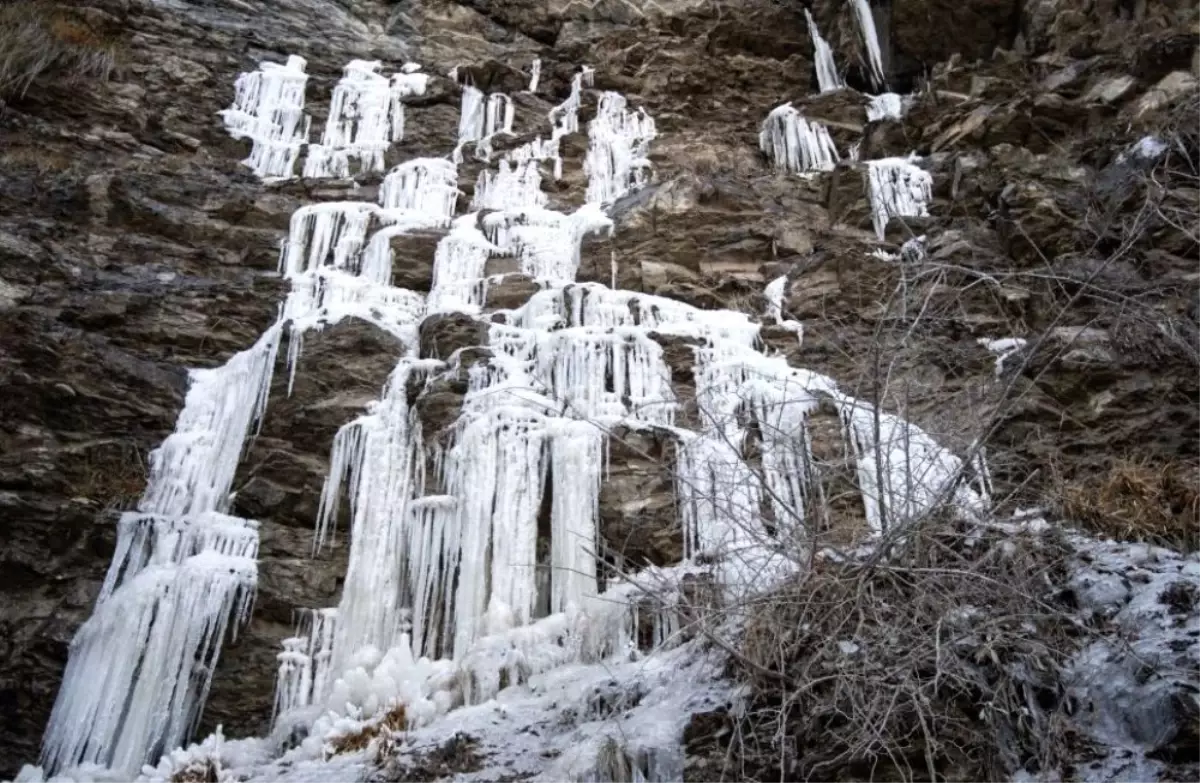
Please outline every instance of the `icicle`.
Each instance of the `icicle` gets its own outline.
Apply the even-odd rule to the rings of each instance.
[[[396,220],[413,215],[431,218],[435,225],[447,225],[453,216],[458,196],[457,183],[457,170],[453,162],[440,158],[419,158],[407,161],[393,168],[384,179],[380,187],[379,202],[384,211],[381,216],[384,220]]]
[[[246,620],[258,573],[254,559],[203,549],[180,560],[148,566],[122,584],[80,628],[72,643],[71,655],[47,730],[42,753],[42,764],[50,771],[82,763],[93,763],[132,775],[164,749],[180,746],[193,729],[205,700],[230,618],[238,622]]]
[[[888,158],[867,162],[869,195],[873,222],[877,236],[882,242],[887,224],[891,217],[922,217],[928,214],[927,205],[932,198],[932,178],[930,174],[912,163],[916,159]]]
[[[882,55],[877,31],[869,0],[851,0],[859,25],[859,30],[867,55],[870,77],[876,89],[882,89],[886,87],[886,82],[883,70]]]
[[[434,657],[451,652],[448,643],[443,645],[444,640],[452,640],[453,620],[453,584],[463,543],[456,523],[458,498],[446,495],[419,498],[410,505],[413,518],[410,522],[405,566],[412,609],[412,654]]]
[[[462,162],[462,149],[469,142],[476,141],[476,156],[485,161],[490,160],[492,137],[499,133],[511,134],[514,116],[514,110],[510,97],[501,93],[494,93],[486,96],[475,87],[466,84],[463,88],[458,136],[458,144],[452,154],[452,159],[455,164]]]
[[[277,675],[272,724],[277,728],[287,725],[288,719],[318,701],[328,690],[330,673],[329,668],[337,614],[337,609],[326,608],[306,612],[297,636],[282,640],[283,651],[276,656],[280,664]]]
[[[556,140],[561,137],[578,131],[578,110],[581,104],[583,85],[592,85],[594,72],[590,67],[585,66],[572,77],[571,90],[567,99],[549,112],[549,119],[553,126],[552,138]]]
[[[760,131],[760,148],[774,163],[777,169],[793,173],[831,170],[839,159],[836,147],[824,126],[814,122],[809,122],[788,102],[776,108],[769,114]]]
[[[536,93],[538,87],[541,71],[541,67],[542,63],[540,58],[535,58],[531,64],[530,79],[529,85],[527,91],[531,93]]]
[[[368,645],[384,651],[396,644],[401,628],[404,589],[401,570],[397,566],[405,556],[406,529],[409,525],[409,502],[423,493],[424,467],[418,418],[410,414],[407,404],[407,382],[411,372],[426,365],[407,358],[391,373],[382,400],[353,424],[360,432],[341,441],[342,454],[335,454],[332,461],[343,473],[330,476],[329,483],[338,484],[348,473],[351,525],[349,560],[338,615],[337,631],[333,648],[333,672],[344,671],[351,656]],[[323,516],[320,524],[327,527],[330,517]],[[331,497],[328,485],[324,497]]]
[[[814,63],[820,92],[825,93],[842,89],[844,85],[839,77],[831,48],[827,41],[821,36],[816,24],[809,10],[805,8],[805,15],[814,51]]]
[[[228,130],[235,139],[248,138],[253,142],[251,154],[243,163],[253,169],[258,176],[266,179],[291,178],[301,148],[308,140],[311,118],[304,113],[304,97],[308,76],[305,71],[306,60],[293,54],[284,65],[268,62],[261,63],[258,71],[243,74],[236,80],[234,106],[220,112]]]
[[[546,196],[541,190],[541,177],[536,160],[531,159],[521,163],[514,164],[505,160],[501,160],[497,171],[482,170],[477,181],[474,197],[470,207],[472,211],[485,210],[518,210],[528,207],[543,207],[547,200]]]

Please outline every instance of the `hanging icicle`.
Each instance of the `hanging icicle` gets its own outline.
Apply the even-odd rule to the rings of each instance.
[[[819,89],[821,93],[833,92],[843,88],[844,84],[837,71],[832,50],[828,42],[822,37],[810,12],[806,7],[805,14],[807,25],[813,45],[814,53],[814,66],[818,82]]]
[[[382,65],[379,61],[352,60],[346,67],[344,75],[333,91],[329,113],[321,143],[310,145],[303,175],[310,178],[348,178],[351,174],[351,162],[356,161],[361,172],[381,172],[384,167],[384,154],[393,143],[402,139],[404,131],[404,110],[402,99],[408,96],[421,94],[426,90],[427,76],[411,71],[387,77],[380,73]]]
[[[774,163],[776,168],[791,173],[800,173],[831,170],[840,158],[835,145],[824,126],[814,122],[809,122],[788,102],[774,109],[764,122],[760,134],[760,148]]]
[[[885,90],[887,86],[882,60],[882,53],[873,14],[869,0],[851,0],[852,5],[858,22],[860,34],[866,54],[868,74],[875,89],[880,90]]]

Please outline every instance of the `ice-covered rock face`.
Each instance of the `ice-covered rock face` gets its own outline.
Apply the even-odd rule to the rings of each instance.
[[[338,608],[313,609],[301,635],[282,640],[274,712],[278,730],[288,732],[321,713],[362,722],[403,705],[409,726],[419,727],[460,706],[480,703],[543,672],[639,655],[639,590],[657,595],[650,649],[673,644],[680,625],[668,596],[703,557],[720,590],[736,596],[766,588],[795,567],[771,541],[801,541],[811,466],[806,420],[823,394],[843,411],[848,450],[855,452],[866,517],[876,534],[922,513],[952,489],[963,510],[980,511],[987,499],[959,479],[963,464],[917,428],[839,392],[833,380],[765,356],[756,348],[758,325],[734,311],[705,311],[668,299],[574,282],[584,236],[613,228],[602,207],[646,184],[655,121],[616,92],[603,92],[588,130],[586,203],[570,214],[549,210],[540,188],[539,147],[522,149],[479,175],[472,208],[485,211],[454,217],[456,164],[469,141],[486,160],[492,135],[513,130],[512,101],[464,86],[457,144],[449,159],[412,159],[386,174],[375,201],[324,201],[295,211],[279,267],[290,288],[278,319],[256,346],[219,369],[198,372],[175,434],[162,446],[140,516],[129,518],[95,617],[81,630],[43,757],[52,771],[86,762],[129,772],[182,742],[202,707],[227,621],[243,617],[254,582],[254,524],[222,515],[242,445],[263,412],[279,338],[287,326],[292,389],[304,333],[355,317],[393,334],[407,346],[380,399],[336,436],[316,527],[319,547],[337,522],[343,482],[349,498],[349,562]],[[675,479],[686,560],[680,566],[623,584],[599,577],[599,496],[606,468],[607,426],[666,428],[676,440]],[[509,257],[544,289],[524,307],[488,327],[489,359],[470,368],[461,414],[447,436],[428,443],[409,393],[457,367],[418,356],[418,324],[428,311],[479,313],[487,287],[485,266],[492,257]],[[336,88],[322,144],[309,148],[306,177],[346,177],[352,157],[368,172],[402,131],[402,97],[423,91],[424,78],[409,72],[386,78],[375,62],[353,61]],[[826,169],[837,156],[827,134],[785,105],[771,115],[762,142],[791,171]],[[434,281],[429,295],[391,287],[392,241],[415,230],[447,230],[434,256]],[[631,764],[652,780],[677,774],[679,718],[655,743],[620,762],[603,740],[572,765],[571,777],[587,776],[588,765]],[[675,428],[677,400],[658,334],[693,338],[699,428]],[[550,113],[552,142],[575,129],[586,72],[579,72],[566,102]],[[762,484],[746,459],[747,416],[761,431]],[[766,289],[772,318],[782,325],[783,277]],[[319,755],[331,727],[322,716],[303,748]],[[183,664],[199,655],[207,662],[198,687]],[[104,689],[91,686],[98,669],[128,673],[103,677]],[[762,519],[764,503],[773,509],[770,527]],[[548,531],[540,520],[549,501]]]
[[[812,378],[793,378],[781,365],[841,380],[856,378],[896,278],[967,265],[1002,282],[1030,268],[1021,231],[1069,276],[1079,256],[1076,184],[1089,173],[1078,129],[1112,132],[1137,172],[1177,167],[1178,144],[1118,104],[1101,115],[1074,98],[1118,76],[1132,101],[1188,64],[1169,46],[1151,51],[1133,31],[1173,32],[1171,4],[1151,4],[1137,20],[1093,14],[1079,27],[1075,1],[1024,9],[1018,42],[1009,40],[1011,5],[922,0],[875,15],[882,67],[897,93],[910,82],[891,75],[918,62],[931,88],[899,104],[824,81],[831,73],[874,92],[855,3],[811,3],[812,27],[793,8],[752,0],[717,20],[696,4],[668,4],[641,20],[553,19],[527,3],[442,9],[306,0],[217,4],[177,0],[125,17],[119,3],[95,0],[127,29],[131,65],[109,85],[69,94],[44,81],[23,101],[7,101],[0,294],[6,388],[0,436],[0,503],[7,519],[0,698],[21,706],[0,730],[0,776],[36,756],[72,635],[95,609],[91,647],[106,603],[166,605],[178,585],[201,583],[172,553],[144,592],[103,583],[117,536],[119,565],[166,547],[143,537],[181,523],[144,517],[126,533],[104,510],[135,508],[146,483],[144,464],[170,431],[200,432],[208,414],[184,398],[187,366],[218,368],[274,324],[282,296],[269,274],[295,212],[282,334],[298,336],[280,356],[260,437],[247,442],[229,487],[220,468],[180,469],[166,493],[218,504],[260,543],[255,572],[211,587],[212,604],[176,604],[190,628],[241,627],[216,663],[199,737],[222,722],[231,738],[269,730],[272,679],[282,680],[278,709],[308,726],[332,698],[369,712],[392,697],[449,711],[423,728],[432,748],[457,714],[439,693],[478,699],[559,656],[571,597],[611,586],[611,570],[589,550],[662,565],[743,545],[772,529],[713,525],[740,510],[724,499],[742,455],[763,460],[758,487],[736,487],[774,522],[809,490],[795,433],[809,430],[815,451],[857,448],[831,394],[811,412]],[[345,533],[385,519],[349,468],[365,443],[397,462],[368,476],[370,485],[404,475],[389,416],[417,418],[426,448],[505,437],[483,425],[500,419],[545,466],[530,611],[526,562],[501,587],[509,605],[480,617],[461,670],[476,672],[469,688],[425,683],[460,671],[410,662],[400,644],[342,660],[332,682],[336,604],[371,581],[342,585],[350,547],[369,581],[375,552]],[[1188,454],[1195,373],[1158,354],[1155,335],[1133,334],[1142,364],[1131,365],[1114,330],[1100,386],[1086,366],[1040,368],[1039,402],[1013,414],[1000,483],[1034,487],[1038,464],[1095,465],[1098,442],[1117,454]],[[917,353],[929,380],[909,402],[914,418],[941,441],[945,414],[977,411],[964,389],[1019,375],[1027,357],[999,345],[1038,336],[1020,329],[1054,319],[1037,287],[993,286],[983,278],[974,286],[940,285],[927,321],[895,356],[901,380]],[[410,649],[446,651],[458,629],[442,621],[460,586],[442,566],[460,510],[438,478],[472,468],[425,460],[425,490],[376,541],[383,558],[412,550],[380,620],[346,599],[363,634],[408,634]],[[827,132],[843,160],[834,172],[772,173],[753,145],[768,111],[786,100]],[[872,212],[868,160],[906,155],[919,144],[939,151],[916,164],[936,185],[924,201],[926,242],[872,236],[872,216],[904,218],[902,200],[880,188],[882,211]],[[311,147],[323,145],[334,91],[353,61],[376,62],[390,94],[398,76],[430,73],[425,96],[406,96],[403,134],[376,78],[345,91],[330,167],[341,153],[361,189],[337,177],[303,178]],[[588,131],[600,108],[589,74],[573,62],[594,53],[599,89],[618,92],[658,122],[640,164],[621,177],[616,133],[590,151]],[[453,166],[461,91],[444,73],[469,62],[482,92],[511,97],[514,137],[464,145],[462,166]],[[1153,264],[1165,290],[1190,290],[1190,247],[1166,228],[1155,234]],[[859,459],[899,511],[912,507],[903,473],[869,471],[882,451],[868,442],[845,463],[855,488]],[[612,173],[612,242],[596,208],[571,216],[587,197],[584,164]],[[214,548],[225,559],[235,538],[202,539],[203,522],[187,515],[183,561]],[[407,373],[405,400],[385,385],[418,324],[426,343]],[[607,769],[649,769],[647,748],[604,748]],[[1046,138],[1027,132],[1018,100],[1035,99],[1054,116]],[[672,617],[642,606],[642,647],[673,634]],[[344,434],[338,469],[328,470],[334,434],[386,388],[388,398]],[[317,508],[325,475],[333,497],[343,476],[363,511],[342,496],[337,514]],[[1104,55],[1115,40],[1140,56],[1133,82]],[[219,373],[209,410],[243,394],[243,381]],[[231,86],[266,59],[259,80],[266,105]],[[342,526],[309,561],[313,518]],[[243,112],[240,140],[225,137],[216,114],[233,105]],[[1071,53],[1066,65],[1014,69],[1014,58]],[[626,422],[599,445],[582,430],[605,416]],[[857,191],[844,221],[825,197],[829,186]],[[292,629],[295,608],[326,618],[326,630]],[[258,595],[249,625],[240,627],[237,604],[253,582]],[[204,641],[172,647],[181,660],[208,660]],[[502,383],[518,400],[502,415],[488,406]],[[202,445],[209,458],[228,454],[224,434]],[[508,488],[536,484],[514,468],[500,480]],[[698,372],[711,418],[693,411]],[[598,533],[586,508],[599,474]],[[529,540],[515,537],[502,557],[519,560]],[[431,314],[461,327],[448,341]],[[1070,324],[1106,317],[1089,304]],[[384,166],[373,167],[381,132],[387,139]],[[764,564],[749,550],[738,575]],[[575,232],[598,228],[573,253]],[[137,688],[136,671],[111,688]],[[480,221],[476,208],[510,213]],[[277,662],[274,644],[293,638]],[[943,475],[942,459],[921,474]],[[528,696],[518,685],[496,695]]]

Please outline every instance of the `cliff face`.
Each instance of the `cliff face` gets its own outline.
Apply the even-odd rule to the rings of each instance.
[[[543,131],[546,112],[564,98],[577,63],[595,67],[595,89],[620,90],[657,120],[653,184],[616,204],[614,237],[587,239],[579,277],[710,306],[764,312],[764,284],[786,274],[784,311],[805,324],[804,342],[778,327],[763,330],[769,348],[909,417],[953,447],[970,443],[988,421],[996,494],[1014,504],[1048,503],[1113,535],[1148,536],[1195,549],[1197,453],[1197,152],[1196,11],[1189,2],[914,0],[875,7],[889,86],[914,95],[904,118],[867,123],[863,97],[853,90],[816,96],[811,43],[801,3],[598,2],[307,0],[96,0],[64,4],[53,12],[116,46],[117,68],[107,82],[68,83],[49,72],[0,110],[0,594],[0,775],[35,757],[74,632],[89,613],[113,551],[115,516],[135,503],[145,481],[147,453],[170,431],[182,403],[187,368],[216,366],[249,344],[275,319],[281,288],[275,269],[290,213],[307,202],[370,197],[378,181],[262,183],[239,163],[248,147],[229,138],[215,113],[229,105],[237,74],[296,53],[309,62],[308,110],[320,124],[343,65],[354,58],[421,62],[434,76],[425,95],[409,103],[405,140],[389,152],[389,161],[446,153],[455,146],[460,90],[445,73],[467,67],[476,87],[513,94],[519,143]],[[308,338],[292,395],[278,372],[264,425],[239,467],[234,513],[261,521],[260,585],[252,622],[223,652],[201,730],[223,725],[227,736],[259,734],[269,722],[278,641],[291,633],[295,609],[336,605],[345,568],[344,539],[312,556],[312,528],[334,432],[374,399],[402,349],[397,341],[361,323],[345,323]],[[845,161],[832,171],[803,179],[774,172],[758,151],[758,129],[771,108],[790,100],[828,128],[842,151],[861,138],[860,159],[919,153],[934,179],[933,216],[887,226],[885,251],[921,234],[905,259],[878,259],[861,164]],[[602,535],[610,550],[636,563],[671,563],[681,556],[664,446],[650,433],[616,439],[601,501]],[[849,3],[817,0],[811,10],[855,88],[872,88]],[[473,320],[444,317],[422,325],[421,355],[438,358],[487,340]],[[429,291],[435,236],[398,239],[395,285]],[[430,433],[452,420],[465,389],[448,382],[414,401]],[[565,178],[549,196],[555,208],[580,204],[584,140],[564,138]],[[535,290],[531,281],[510,278],[489,293],[490,307],[517,307]],[[1027,339],[999,373],[984,339]],[[679,389],[690,383],[686,345],[664,345]],[[1147,500],[1111,488],[1130,473],[1159,482]],[[1092,501],[1105,490],[1141,510],[1124,516]],[[540,90],[522,94],[533,58],[542,60]],[[458,176],[467,201],[480,163],[466,163]]]

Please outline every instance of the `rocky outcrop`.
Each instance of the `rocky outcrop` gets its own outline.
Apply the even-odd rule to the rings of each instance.
[[[1191,2],[1132,3],[1059,0],[875,3],[890,87],[916,92],[904,118],[866,122],[862,47],[846,3],[816,0],[813,14],[849,71],[851,90],[800,100],[816,90],[803,7],[758,0],[738,5],[533,2],[529,0],[387,3],[380,0],[279,0],[275,2],[79,0],[97,22],[119,31],[120,65],[109,81],[74,90],[44,78],[0,111],[0,470],[0,594],[0,775],[35,757],[73,633],[90,610],[111,555],[115,515],[135,503],[144,483],[146,454],[169,432],[183,400],[187,368],[214,366],[251,343],[276,316],[278,245],[293,209],[313,201],[371,197],[377,182],[263,184],[238,163],[248,147],[229,138],[215,113],[229,105],[234,79],[258,61],[300,54],[309,60],[308,108],[319,128],[341,67],[353,57],[422,62],[434,76],[425,95],[410,101],[404,141],[389,151],[389,163],[454,148],[459,90],[445,74],[456,65],[479,87],[514,94],[518,142],[544,129],[546,111],[565,97],[576,62],[595,67],[596,89],[619,89],[655,116],[660,136],[651,150],[654,183],[614,205],[615,233],[585,242],[579,278],[761,316],[764,283],[787,274],[784,314],[804,323],[804,339],[772,325],[762,331],[766,348],[908,416],[951,446],[988,434],[998,497],[1040,505],[1109,468],[1114,456],[1188,474],[1197,467],[1197,258],[1196,10]],[[334,432],[377,397],[401,345],[364,324],[349,322],[307,336],[291,396],[281,360],[263,428],[239,468],[234,510],[263,524],[259,590],[253,621],[223,653],[202,727],[223,724],[227,735],[262,733],[269,718],[277,642],[291,631],[294,610],[336,603],[346,554],[340,539],[312,558],[311,531]],[[844,157],[860,137],[859,160],[916,152],[935,183],[929,218],[891,222],[881,244],[872,229],[862,162],[846,161],[829,173],[803,178],[775,173],[757,150],[758,127],[770,108],[789,100],[829,128]],[[619,431],[609,441],[610,478],[601,495],[602,538],[613,567],[677,562],[683,547],[672,506],[671,440],[660,433]],[[437,438],[458,415],[469,365],[487,360],[486,331],[474,320],[451,315],[422,325],[420,355],[456,363],[457,370],[410,390],[427,438]],[[433,233],[396,239],[394,284],[426,292],[432,283]],[[579,203],[586,138],[563,139],[564,181],[546,187],[555,209]],[[538,288],[535,281],[508,273],[488,285],[488,310],[519,308]],[[677,397],[693,397],[690,343],[661,338]],[[1000,366],[980,341],[1013,336],[1029,342]],[[522,94],[534,56],[543,62],[539,91]],[[480,164],[460,168],[464,210]],[[846,472],[829,448],[831,497]],[[847,506],[838,523],[857,530],[862,514]],[[920,250],[901,256],[900,244],[923,234]],[[1197,511],[1185,504],[1171,514],[1186,524]],[[1138,156],[1149,136],[1165,149]]]

